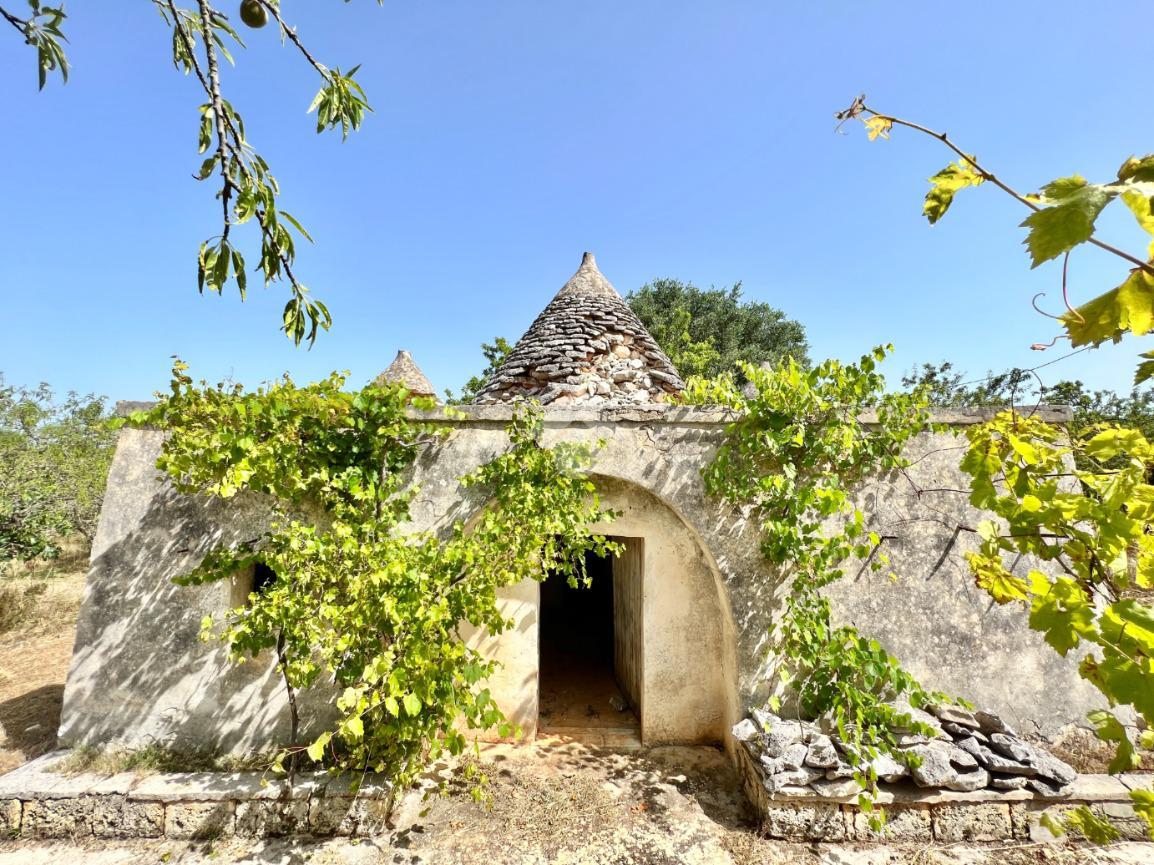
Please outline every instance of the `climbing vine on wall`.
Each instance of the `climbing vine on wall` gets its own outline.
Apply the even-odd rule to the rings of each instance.
[[[856,365],[830,359],[809,370],[788,358],[774,367],[742,366],[748,389],[740,391],[729,374],[712,380],[692,379],[687,386],[687,402],[727,406],[740,410],[703,477],[709,494],[744,509],[761,528],[761,552],[790,586],[783,614],[774,625],[771,676],[788,691],[802,717],[824,717],[858,759],[858,782],[872,790],[878,779],[869,763],[883,751],[903,760],[917,759],[895,747],[899,732],[930,733],[896,702],[903,699],[915,707],[951,701],[946,695],[926,689],[877,642],[848,625],[835,624],[823,588],[842,578],[855,562],[877,571],[887,566],[882,537],[867,528],[864,514],[853,502],[852,493],[868,477],[907,466],[902,448],[930,425],[926,397],[921,391],[888,394],[877,366],[893,348],[886,345],[862,357]],[[771,697],[771,707],[780,710],[782,695]]]
[[[1020,602],[1030,608],[1029,623],[1061,655],[1084,650],[1078,673],[1103,694],[1111,706],[1130,706],[1145,723],[1143,731],[1127,730],[1114,713],[1100,709],[1089,714],[1099,738],[1114,745],[1116,754],[1109,768],[1112,773],[1134,769],[1140,761],[1134,745],[1154,748],[1154,610],[1138,596],[1154,588],[1154,486],[1148,482],[1154,469],[1154,445],[1138,430],[1100,424],[1071,439],[1064,430],[1026,413],[1006,411],[968,431],[969,447],[961,468],[972,477],[970,502],[994,516],[975,527],[982,539],[980,549],[966,556],[977,584],[1001,604]],[[1052,577],[1035,568],[1023,578],[1006,567],[1006,557],[1024,555],[1055,564],[1059,573]],[[1111,840],[1111,827],[1080,808],[1076,828],[1096,840]],[[1154,828],[1154,790],[1134,790],[1131,794],[1136,811]]]
[[[614,544],[586,530],[590,524],[611,518],[584,473],[592,455],[588,447],[570,444],[541,447],[541,410],[529,405],[517,409],[509,429],[510,447],[460,481],[466,486],[483,489],[491,502],[470,527],[455,523],[443,536],[405,530],[414,493],[405,473],[423,445],[446,433],[444,426],[412,420],[409,407],[431,408],[432,402],[413,398],[398,385],[371,386],[350,394],[339,374],[303,387],[286,378],[256,391],[194,383],[178,361],[169,394],[153,410],[133,416],[132,423],[168,431],[159,464],[181,492],[231,498],[243,492],[264,494],[276,514],[270,531],[240,547],[215,550],[183,583],[198,584],[227,580],[259,561],[272,569],[278,579],[218,622],[204,621],[204,634],[218,633],[237,662],[274,651],[292,717],[290,740],[277,756],[276,766],[293,770],[303,751],[316,762],[339,768],[383,772],[401,789],[442,752],[460,753],[467,743],[461,728],[499,728],[504,735],[514,733],[482,683],[496,665],[465,644],[458,630],[463,622],[498,634],[513,624],[500,612],[498,590],[528,577],[543,579],[551,572],[574,583],[584,578],[584,553],[611,554]],[[334,722],[302,743],[298,692],[315,685],[320,693],[333,681]]]

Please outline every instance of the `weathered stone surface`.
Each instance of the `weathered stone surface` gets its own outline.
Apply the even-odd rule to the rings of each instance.
[[[970,792],[986,788],[990,780],[989,773],[983,769],[977,768],[972,770],[958,773],[955,779],[948,785],[948,789],[961,792]]]
[[[1027,779],[1026,787],[1042,798],[1049,799],[1060,799],[1067,798],[1072,791],[1072,785],[1061,786],[1049,783],[1041,778],[1034,777]]]
[[[685,387],[676,369],[624,300],[598,270],[592,254],[586,253],[577,272],[540,314],[474,399],[477,404],[490,404],[532,397],[543,404],[570,405],[622,402],[631,404],[662,403]],[[572,389],[555,387],[561,381]]]
[[[1051,754],[1038,747],[1031,746],[1029,764],[1034,768],[1041,779],[1053,782],[1055,786],[1065,786],[1073,783],[1078,776],[1075,770],[1067,764]]]
[[[962,738],[969,737],[973,738],[980,742],[988,742],[988,737],[978,729],[972,728],[946,721],[942,721],[943,730],[948,733],[956,741]]]
[[[21,802],[15,798],[8,800],[0,800],[0,838],[15,834],[20,830],[21,820]]]
[[[1007,724],[1005,723],[999,715],[987,709],[983,709],[975,711],[974,716],[979,725],[980,730],[987,735],[998,733],[1012,736],[1016,735],[1015,731]]]
[[[971,737],[956,741],[957,747],[971,754],[983,768],[993,772],[1031,776],[1037,773],[1032,766],[1017,762],[994,751]]]
[[[802,731],[800,723],[793,721],[784,721],[778,720],[765,730],[764,747],[766,755],[773,757],[784,757],[790,747],[799,744],[802,738]],[[804,757],[804,747],[803,745],[802,757]]]
[[[784,786],[805,786],[819,779],[824,778],[824,770],[801,766],[795,769],[786,769],[781,772],[766,777],[765,784],[767,791],[772,793]]]
[[[306,832],[310,824],[310,802],[306,800],[290,800],[284,801],[255,800],[237,803],[235,815],[235,834],[242,837],[255,838],[277,837]]]
[[[991,789],[1006,791],[1024,789],[1026,786],[1026,778],[1021,775],[998,775],[991,772],[990,785]]]
[[[358,804],[361,800],[342,798],[313,799],[309,804],[308,822],[312,833],[319,836],[329,836],[333,835],[350,836],[356,833],[358,820]]]
[[[838,753],[828,737],[822,736],[810,744],[804,759],[805,765],[816,768],[830,769],[837,766],[839,761]]]
[[[911,775],[916,784],[921,787],[934,788],[948,787],[956,780],[958,773],[951,764],[950,752],[943,748],[933,747],[927,744],[913,746],[909,750],[920,758],[921,763],[911,769]]]
[[[837,805],[816,804],[812,805],[771,805],[763,817],[762,832],[766,837],[792,841],[843,841],[848,834],[846,816]]]
[[[1034,755],[1034,750],[1025,743],[1008,735],[994,732],[990,737],[990,748],[994,751],[1003,755],[1019,763],[1025,764],[1029,762]]]
[[[981,726],[973,713],[959,706],[944,704],[927,707],[929,712],[941,721],[944,727],[947,722],[957,726],[978,730]]]
[[[235,823],[234,804],[230,802],[183,802],[168,804],[165,808],[165,835],[170,838],[181,840],[198,840],[229,836],[233,834]]]
[[[808,746],[801,742],[796,742],[787,746],[781,757],[787,770],[796,770],[803,767],[808,753]]]
[[[361,837],[375,837],[386,834],[391,829],[390,814],[388,810],[389,803],[386,799],[374,798],[368,799],[359,799],[355,801],[353,810],[356,820],[356,827],[355,834]]]
[[[932,809],[932,819],[935,839],[940,842],[952,843],[966,841],[994,841],[1011,839],[1013,835],[1008,804],[989,803],[969,805],[945,805],[937,806]]]
[[[834,799],[845,799],[857,796],[863,789],[859,783],[852,778],[834,779],[818,779],[811,782],[810,787],[819,797]]]
[[[878,833],[869,827],[869,815],[859,811],[853,811],[852,816],[853,839],[861,841],[889,841],[902,843],[913,842],[929,842],[933,840],[931,813],[929,808],[911,808],[891,807],[886,809],[886,821],[882,831]]]
[[[760,741],[760,734],[756,725],[751,718],[745,718],[733,727],[731,732],[735,740],[743,743]]]
[[[899,781],[909,775],[909,770],[906,766],[887,754],[880,754],[871,761],[871,765],[877,775],[879,780],[891,783]]]
[[[92,835],[91,820],[94,800],[90,798],[76,798],[74,799],[46,799],[27,801],[23,805],[21,834],[43,838],[72,838]]]
[[[102,796],[94,799],[91,822],[93,834],[99,838],[153,838],[163,836],[165,827],[164,806],[158,802],[129,802],[122,796]]]

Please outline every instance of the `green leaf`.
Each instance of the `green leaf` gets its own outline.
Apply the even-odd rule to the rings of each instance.
[[[1067,312],[1060,319],[1065,326],[1073,348],[1085,345],[1098,345],[1106,341],[1118,342],[1127,330],[1138,336],[1150,332],[1154,325],[1154,275],[1135,269],[1123,284],[1078,307],[1075,312]]]
[[[1154,154],[1149,154],[1141,158],[1130,157],[1120,168],[1117,174],[1119,181],[1149,182],[1154,181]]]
[[[1154,197],[1135,191],[1122,192],[1121,198],[1134,215],[1141,228],[1154,237]],[[1154,239],[1148,245],[1148,256],[1154,261]]]
[[[1022,222],[1020,226],[1029,229],[1024,243],[1030,252],[1033,267],[1055,258],[1090,238],[1093,233],[1097,217],[1117,192],[1100,185],[1089,185],[1074,188],[1070,185],[1073,178],[1068,178],[1063,181],[1055,181],[1065,193],[1059,203],[1045,207],[1033,213]]]
[[[1135,387],[1154,377],[1154,351],[1150,351],[1138,355],[1145,360],[1137,366],[1135,374],[1134,381]]]
[[[1060,178],[1051,182],[1042,188],[1042,194],[1046,199],[1059,200],[1066,198],[1088,185],[1086,180],[1078,174],[1064,178]]]
[[[927,193],[923,208],[923,213],[931,224],[936,223],[948,210],[957,191],[967,187],[980,185],[984,181],[985,177],[974,168],[973,157],[950,164],[930,178],[931,190]]]
[[[407,713],[411,716],[415,716],[421,711],[422,705],[421,701],[414,693],[409,693],[404,696],[402,702]]]
[[[308,746],[307,751],[309,758],[319,763],[324,757],[326,748],[332,737],[332,732],[326,731],[319,736],[313,743]]]

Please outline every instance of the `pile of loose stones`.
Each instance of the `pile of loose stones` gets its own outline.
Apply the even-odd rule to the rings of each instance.
[[[879,782],[893,783],[913,781],[918,787],[966,792],[987,789],[1003,791],[1028,790],[1043,798],[1063,798],[1078,775],[1070,766],[1043,749],[1018,737],[1012,728],[990,710],[970,711],[957,706],[929,706],[927,711],[903,705],[899,710],[932,731],[930,735],[910,729],[896,732],[895,757],[883,753],[871,761]],[[749,754],[769,795],[816,795],[829,798],[844,798],[861,792],[848,753],[835,734],[823,730],[823,724],[787,719],[756,709],[752,718],[746,718],[733,727],[733,734]],[[915,760],[903,760],[905,754],[914,755]]]

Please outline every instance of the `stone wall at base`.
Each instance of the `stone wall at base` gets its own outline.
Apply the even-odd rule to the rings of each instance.
[[[1057,840],[1040,822],[1044,814],[1057,817],[1080,805],[1087,805],[1100,816],[1109,818],[1124,840],[1148,841],[1145,822],[1135,814],[1129,796],[1130,790],[1150,786],[1154,780],[1150,775],[1082,775],[1075,781],[1068,796],[1060,800],[1043,799],[1026,790],[1004,792],[981,790],[973,792],[931,791],[899,785],[880,785],[876,802],[886,810],[886,828],[880,834],[870,829],[867,815],[856,805],[856,798],[831,799],[782,791],[772,797],[765,791],[761,775],[744,749],[738,748],[736,754],[743,790],[761,819],[764,837],[795,842],[915,842],[936,843],[1030,841],[1038,843]]]
[[[54,752],[0,778],[0,840],[16,837],[54,839],[150,839],[197,840],[229,837],[256,838],[291,836],[377,836],[387,833],[388,788],[370,781],[354,794],[345,778],[310,773],[301,776],[291,790],[281,781],[268,782],[258,773],[190,773],[144,776],[58,775],[50,769],[66,752]],[[885,834],[872,832],[865,814],[852,802],[782,797],[768,798],[748,757],[740,761],[745,791],[761,816],[764,836],[790,842],[912,842],[944,844],[962,842],[1048,841],[1054,839],[1039,821],[1043,814],[1057,815],[1083,803],[1112,820],[1125,840],[1146,840],[1143,822],[1134,815],[1127,796],[1130,787],[1149,783],[1150,776],[1081,776],[1070,796],[1060,802],[1035,800],[1023,791],[927,794],[923,791],[882,790],[879,800],[888,813]]]
[[[195,840],[228,837],[259,838],[289,836],[373,836],[385,833],[389,804],[389,789],[370,780],[354,793],[347,778],[333,778],[323,773],[305,773],[291,788],[283,781],[271,780],[259,773],[189,773],[143,776],[126,773],[112,776],[55,774],[50,769],[66,752],[54,752],[0,778],[0,840],[17,836],[49,839],[112,838],[166,838],[176,840]]]

